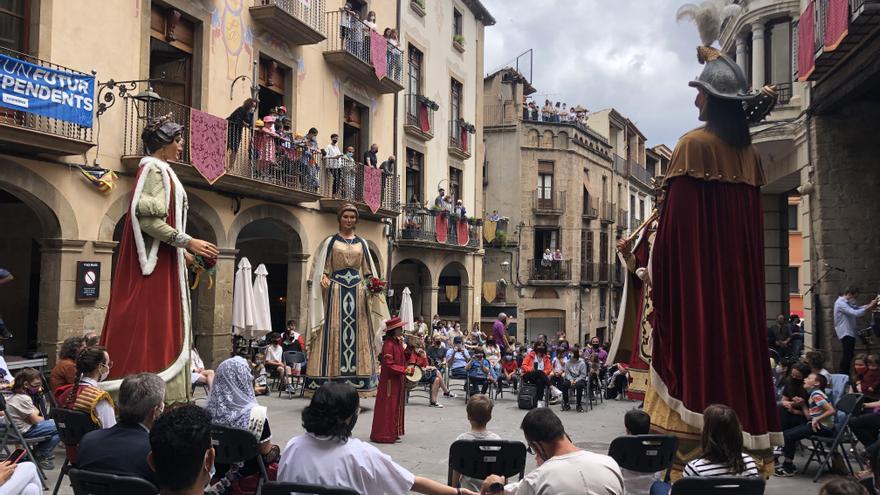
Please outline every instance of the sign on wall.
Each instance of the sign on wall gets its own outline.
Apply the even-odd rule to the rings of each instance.
[[[56,69],[34,64],[2,54],[0,54],[0,106],[69,122],[88,128],[92,127],[93,119],[95,76]]]
[[[100,293],[100,278],[101,262],[79,261],[77,263],[76,302],[94,301],[98,300]]]

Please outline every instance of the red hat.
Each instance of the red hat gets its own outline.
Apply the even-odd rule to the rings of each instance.
[[[384,322],[386,327],[384,331],[387,333],[396,329],[401,328],[406,324],[400,317],[395,317]]]

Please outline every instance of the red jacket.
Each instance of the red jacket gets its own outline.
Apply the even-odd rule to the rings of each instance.
[[[534,351],[530,351],[526,356],[522,364],[523,373],[529,373],[535,369],[535,364],[536,354]],[[544,374],[548,376],[552,373],[553,369],[549,356],[546,353],[543,357],[544,368],[543,370]]]

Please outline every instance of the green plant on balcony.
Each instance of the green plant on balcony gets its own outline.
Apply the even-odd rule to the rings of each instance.
[[[470,134],[475,134],[476,132],[476,128],[475,126],[464,119],[459,119],[459,124],[462,130],[466,131]]]
[[[495,243],[503,248],[507,247],[508,239],[508,233],[505,231],[497,231],[495,237]]]
[[[463,35],[461,34],[455,34],[453,37],[453,42],[463,47],[465,46],[465,39]]]
[[[438,103],[423,95],[419,95],[418,98],[419,102],[425,105],[425,106],[433,111],[439,110],[439,105]]]
[[[412,2],[413,3],[417,5],[424,10],[426,8],[424,0],[411,0]]]
[[[455,213],[451,213],[450,212],[449,217],[452,222],[458,222],[458,221],[463,218],[459,215]]]

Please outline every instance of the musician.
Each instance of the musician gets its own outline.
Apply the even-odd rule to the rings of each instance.
[[[408,359],[408,364],[420,367],[423,372],[421,380],[419,382],[425,384],[430,384],[431,389],[430,394],[430,406],[440,408],[444,407],[437,399],[441,387],[448,395],[448,391],[438,370],[432,363],[427,354],[421,341],[416,341],[412,347],[413,350]]]
[[[407,372],[406,365],[405,352],[402,341],[402,329],[405,323],[398,316],[385,322],[385,333],[380,357],[381,369],[370,438],[375,443],[396,443],[404,434],[404,378]]]
[[[861,290],[856,287],[847,287],[835,302],[833,315],[836,334],[842,345],[843,351],[840,363],[839,372],[845,374],[849,373],[854,352],[856,335],[857,335],[856,320],[876,308],[878,304],[878,298],[873,298],[869,304],[862,306],[855,304]]]

